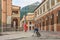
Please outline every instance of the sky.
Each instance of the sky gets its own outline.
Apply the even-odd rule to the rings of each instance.
[[[38,1],[39,2],[40,2],[41,4],[42,0],[12,0],[12,4],[15,5],[20,6],[22,8],[25,6],[29,5]]]

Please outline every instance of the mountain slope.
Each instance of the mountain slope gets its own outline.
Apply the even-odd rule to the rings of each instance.
[[[36,2],[32,4],[24,7],[21,9],[21,13],[20,16],[22,19],[23,15],[24,15],[30,12],[31,13],[33,13],[35,8],[41,3],[38,2]]]

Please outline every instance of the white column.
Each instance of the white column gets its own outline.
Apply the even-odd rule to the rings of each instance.
[[[50,3],[50,9],[51,7],[51,1],[53,0],[48,0],[50,1],[49,5]]]
[[[15,31],[16,29],[16,25],[15,27],[16,23],[14,20],[13,25]]]
[[[45,3],[45,11],[47,11],[47,5]]]
[[[15,28],[16,23],[15,20],[13,25]]]
[[[55,0],[55,6],[57,4],[57,0]]]
[[[29,30],[29,20],[28,22],[28,32]]]
[[[56,28],[57,26],[58,25],[54,24],[54,32],[58,31],[57,30]]]

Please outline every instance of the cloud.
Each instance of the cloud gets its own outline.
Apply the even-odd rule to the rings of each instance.
[[[42,0],[13,0],[12,4],[13,2],[13,5],[17,5],[23,7],[31,4],[38,1],[38,2],[42,2]]]

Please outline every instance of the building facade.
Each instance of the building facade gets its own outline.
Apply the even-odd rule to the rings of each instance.
[[[35,21],[34,23],[34,17],[35,17],[34,13],[27,13],[26,17],[25,14],[20,22],[20,27],[23,27],[23,31],[24,30],[24,26],[23,26],[25,22],[27,24],[28,30],[29,31],[33,30],[34,29],[34,25]]]
[[[0,0],[0,14],[1,14],[1,17],[0,20],[1,20],[1,28],[2,28],[2,31],[6,31],[8,27],[10,26],[11,27],[11,21],[10,21],[11,20],[11,12],[12,12],[12,9],[11,9],[12,7],[11,5],[12,5],[12,0]],[[8,20],[8,17],[10,20]],[[7,27],[7,26],[9,26]],[[10,23],[9,23],[10,22]]]
[[[34,30],[34,16],[35,18],[34,13],[28,13],[26,17],[26,22],[28,27],[28,31]]]
[[[12,6],[12,0],[0,0],[0,28],[3,33],[3,31],[11,31],[12,30],[12,20],[14,15],[17,16],[17,19],[16,20],[18,20],[18,23],[17,24],[18,26],[20,26],[20,7],[17,7],[15,8],[15,6]],[[16,10],[16,12],[17,14],[16,15],[15,14],[13,15],[13,11]],[[18,13],[17,13],[18,10]],[[15,9],[14,9],[15,8]]]
[[[18,6],[12,6],[12,15],[11,22],[12,26],[11,27],[15,30],[19,30],[20,24],[20,7]]]
[[[60,0],[44,0],[34,11],[35,16],[35,20],[36,24],[40,29],[42,31],[54,31],[52,32],[60,31]]]
[[[23,32],[24,30],[24,26],[25,14],[22,19],[20,21],[20,27]]]

